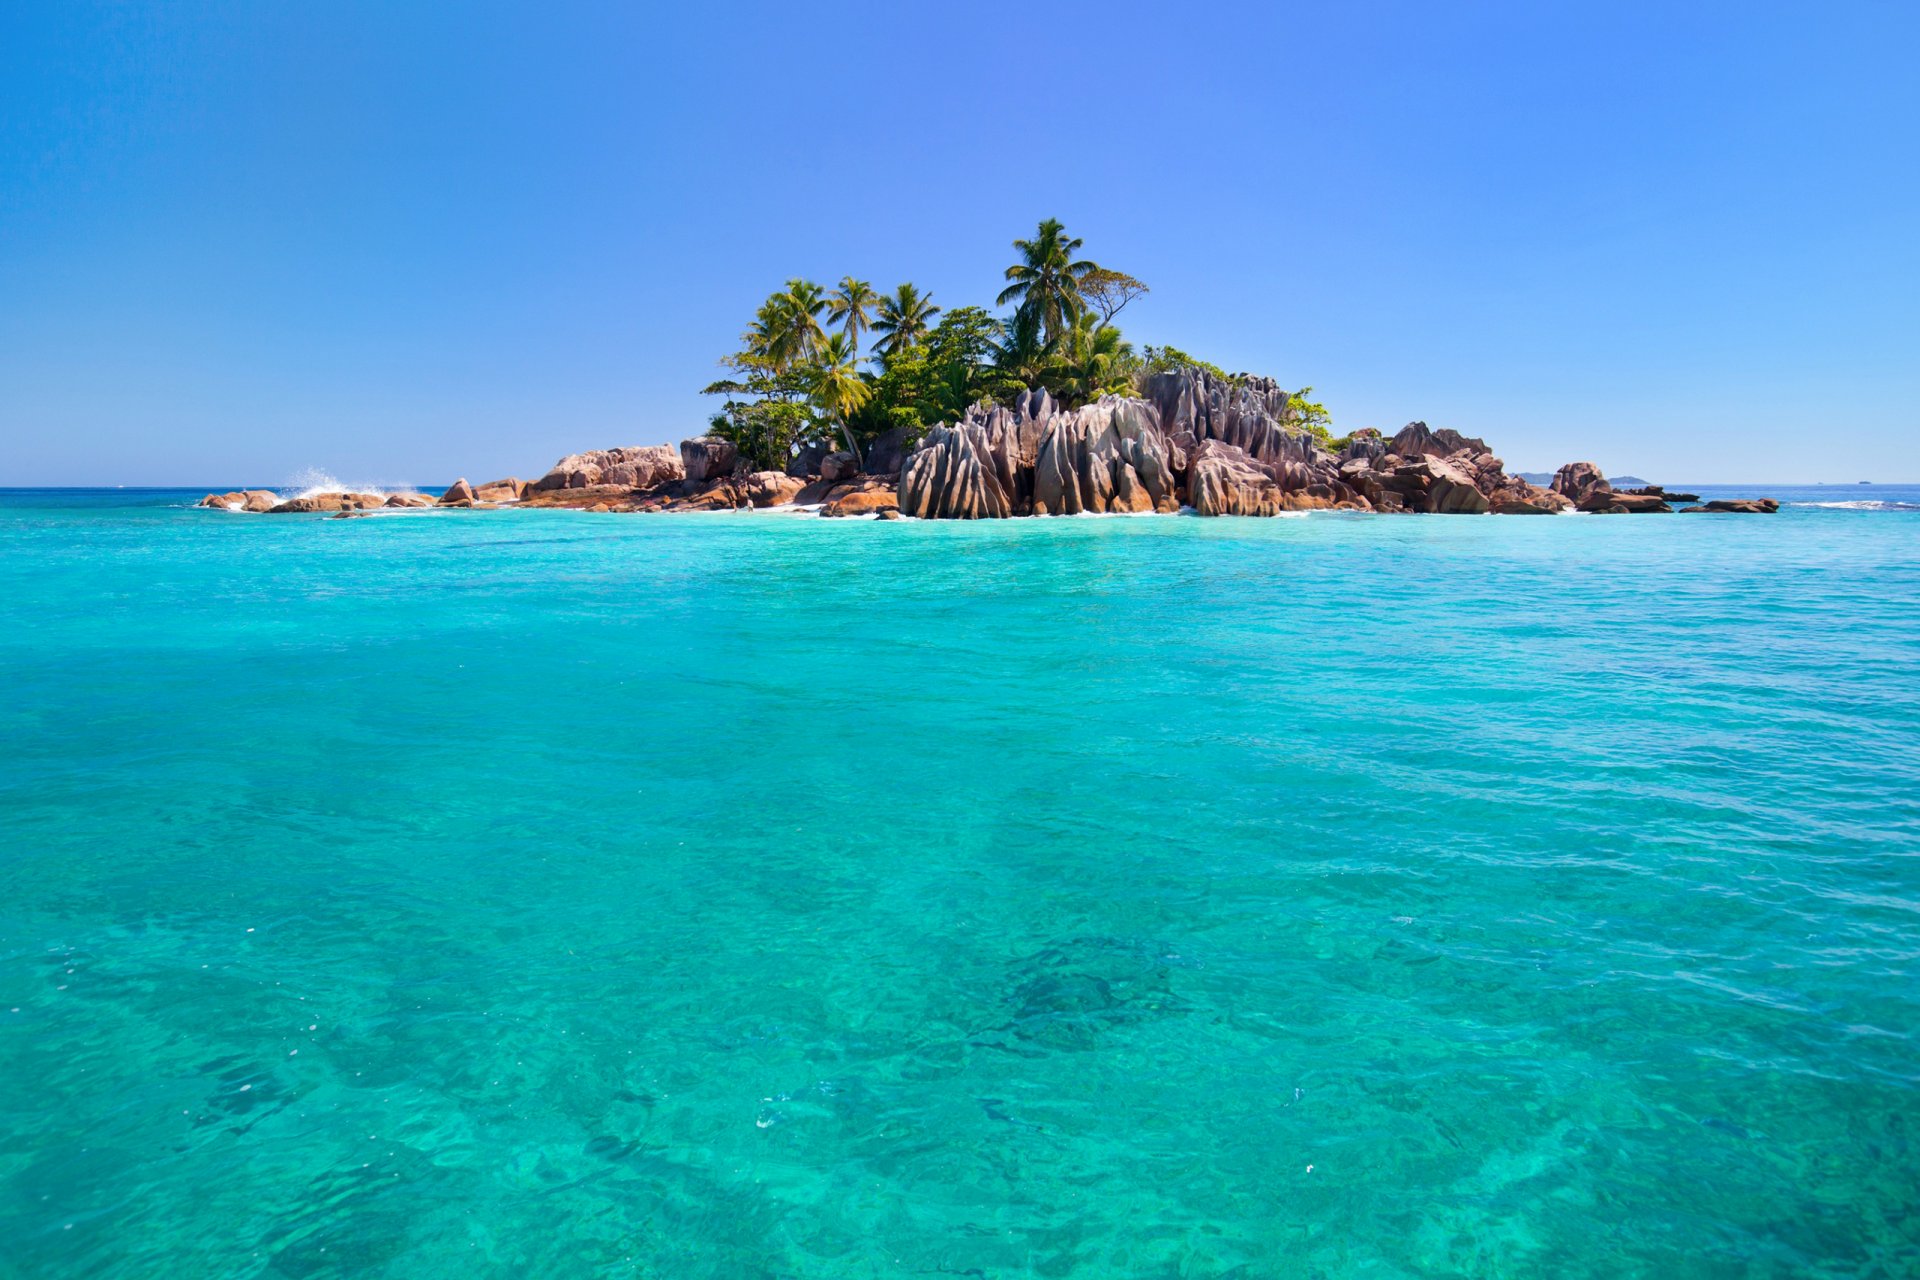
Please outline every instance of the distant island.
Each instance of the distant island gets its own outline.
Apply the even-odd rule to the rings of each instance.
[[[1150,288],[1137,278],[1080,257],[1082,243],[1051,218],[1015,247],[995,304],[1013,309],[1000,319],[977,305],[944,310],[909,282],[884,295],[850,275],[832,289],[796,278],[762,302],[708,393],[723,400],[702,434],[678,443],[593,450],[563,458],[538,480],[457,481],[440,495],[324,490],[289,497],[263,490],[206,495],[205,507],[246,512],[363,514],[375,508],[562,508],[604,512],[701,511],[795,506],[841,517],[964,519],[1107,513],[1267,516],[1309,510],[1520,515],[1658,513],[1698,499],[1627,477],[1609,481],[1592,462],[1571,462],[1554,473],[1509,473],[1483,440],[1415,421],[1391,436],[1367,427],[1336,437],[1326,407],[1263,376],[1232,374],[1171,346],[1136,348],[1122,337],[1116,318]],[[1778,508],[1770,499],[1742,499],[1685,507],[1688,512],[1767,512]]]

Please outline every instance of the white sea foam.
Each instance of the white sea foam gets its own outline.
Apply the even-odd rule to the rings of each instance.
[[[345,483],[324,469],[310,466],[296,473],[288,484],[276,491],[285,499],[305,498],[334,493],[362,493],[389,496],[396,494],[414,494],[419,492],[415,486],[374,483]]]
[[[1865,499],[1817,502],[1794,502],[1786,504],[1792,506],[1844,510],[1885,511],[1903,511],[1920,510],[1920,504],[1883,500]]]

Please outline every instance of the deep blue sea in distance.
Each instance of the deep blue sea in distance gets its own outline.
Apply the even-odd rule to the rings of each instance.
[[[1920,487],[1706,488],[1783,498],[1778,516],[1095,518],[964,523],[470,511],[339,520],[194,511],[200,491],[0,490],[0,1277],[1906,1277],[1920,1275]]]

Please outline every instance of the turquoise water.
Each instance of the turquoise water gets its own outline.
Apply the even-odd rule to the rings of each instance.
[[[1778,517],[1090,519],[956,525],[505,512],[332,521],[184,511],[181,495],[10,493],[0,511],[0,1276],[1906,1276],[1920,1259],[1920,511],[1790,507]],[[1809,490],[1802,501],[1920,500],[1920,490]]]

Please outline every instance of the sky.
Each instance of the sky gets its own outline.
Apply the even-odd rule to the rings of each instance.
[[[992,304],[1015,238],[1058,216],[1095,259],[1151,285],[1121,318],[1127,336],[1315,389],[1338,431],[1424,422],[1486,437],[1513,470],[1549,470],[1572,459],[1669,483],[1920,481],[1920,37],[1920,5],[1887,3],[1007,4],[275,4],[57,2],[0,7],[0,485],[283,485],[315,470],[358,484],[538,476],[566,452],[697,435],[715,405],[700,395],[764,296],[790,276],[917,283],[941,305]]]

